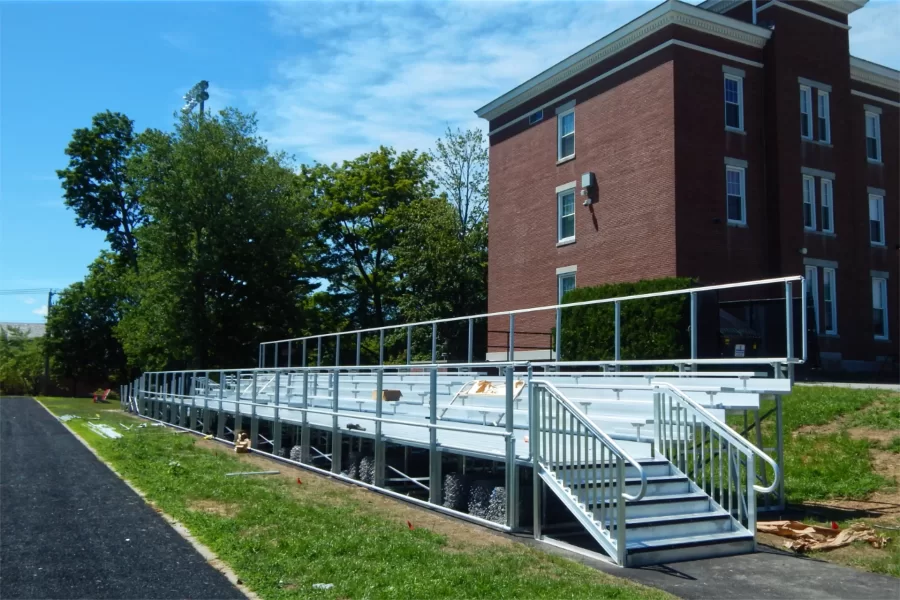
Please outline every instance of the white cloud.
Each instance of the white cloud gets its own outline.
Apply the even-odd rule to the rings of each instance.
[[[33,310],[32,309],[32,313],[39,316],[46,317],[48,313],[48,309],[47,305],[43,305]]]
[[[32,297],[27,297],[23,299],[23,303],[30,305],[34,304],[37,301]]]
[[[261,132],[273,146],[295,152],[302,161],[338,162],[385,145],[406,149],[428,150],[447,127],[486,127],[474,114],[474,110],[659,4],[651,0],[612,0],[603,2],[441,2],[333,3],[285,2],[270,6],[273,30],[303,50],[279,59],[269,86],[240,94],[259,113]],[[854,55],[900,67],[900,53],[892,35],[900,26],[900,11],[895,3],[875,0],[851,17],[851,47]],[[222,91],[211,89],[210,95],[217,100]]]
[[[270,13],[276,32],[300,40],[307,52],[281,60],[276,69],[276,80],[266,88],[248,94],[249,102],[259,113],[262,132],[272,145],[297,152],[303,161],[338,162],[387,144],[402,149],[428,150],[447,127],[486,127],[474,114],[474,110],[654,6],[652,2],[629,2],[526,4],[500,2],[332,4],[288,3],[272,5]]]

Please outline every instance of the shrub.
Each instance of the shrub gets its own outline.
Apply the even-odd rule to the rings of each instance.
[[[627,301],[620,304],[621,360],[688,358],[689,354],[689,341],[687,324],[689,320],[689,295],[685,294]],[[562,312],[562,360],[611,360],[615,359],[614,342],[615,335],[614,302],[596,305],[566,308]],[[629,283],[619,283],[572,289],[561,300],[565,304],[601,299],[689,288],[693,283],[692,279],[675,277]]]

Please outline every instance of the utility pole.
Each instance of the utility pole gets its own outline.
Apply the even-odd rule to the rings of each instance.
[[[51,289],[48,292],[47,313],[45,320],[44,351],[44,375],[42,383],[42,395],[46,396],[48,387],[49,377],[49,365],[50,361],[49,352],[49,344],[48,344],[50,332],[49,328],[45,324],[49,322],[50,310],[54,293]]]

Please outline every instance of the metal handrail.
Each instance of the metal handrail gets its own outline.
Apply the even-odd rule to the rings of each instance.
[[[600,438],[607,447],[619,458],[628,462],[637,469],[641,479],[641,486],[639,492],[633,496],[622,491],[622,497],[626,500],[639,500],[646,494],[647,482],[646,474],[641,464],[623,450],[616,442],[600,429],[579,409],[549,381],[537,379],[533,379],[531,383],[544,387],[575,416],[578,421],[584,426],[586,430],[596,437]]]
[[[728,439],[731,444],[742,448],[746,454],[753,454],[768,464],[773,468],[774,475],[772,485],[765,487],[754,484],[753,489],[760,493],[771,493],[777,486],[782,473],[776,462],[763,451],[740,436],[736,435],[727,425],[710,413],[701,405],[684,393],[677,387],[667,382],[658,382],[651,385],[655,388],[664,388],[669,390],[690,406],[707,421],[706,425],[715,430],[717,434]]]

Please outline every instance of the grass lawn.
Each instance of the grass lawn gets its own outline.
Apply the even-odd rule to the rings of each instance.
[[[790,507],[798,509],[792,517],[811,523],[829,525],[833,519],[842,527],[858,521],[889,527],[900,527],[900,494],[898,488],[900,473],[900,394],[881,390],[865,390],[820,386],[795,386],[791,394],[784,397],[783,410],[785,466],[785,490]],[[900,531],[885,529],[877,532],[892,539],[885,549],[877,550],[863,543],[824,553],[813,554],[819,558],[900,577]],[[764,446],[774,447],[774,417],[763,425]],[[767,535],[764,541],[781,545],[778,538]],[[762,413],[772,405],[764,402]]]
[[[281,465],[257,456],[238,457],[225,446],[162,427],[149,427],[126,431],[118,425],[145,422],[118,411],[118,404],[96,405],[85,399],[41,398],[41,402],[57,415],[72,414],[83,417],[68,422],[97,452],[159,508],[182,523],[236,572],[245,585],[264,598],[606,598],[629,599],[672,598],[668,594],[604,574],[569,560],[541,552],[480,528],[309,473]],[[99,436],[87,428],[87,416],[119,428],[125,437],[114,441]],[[280,469],[282,476],[224,477],[227,472]],[[313,583],[334,583],[328,591],[312,590]]]

